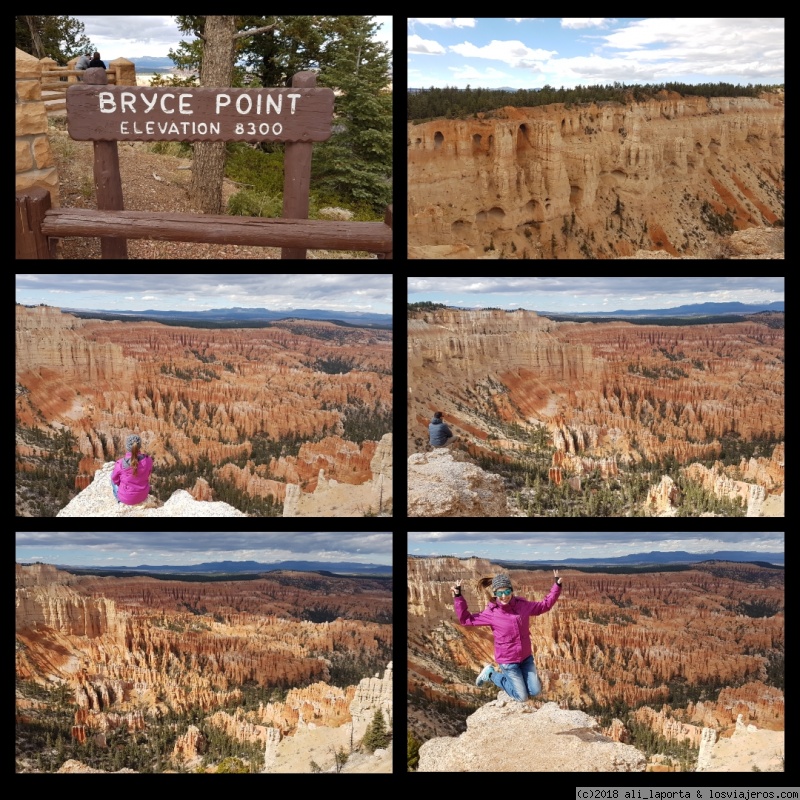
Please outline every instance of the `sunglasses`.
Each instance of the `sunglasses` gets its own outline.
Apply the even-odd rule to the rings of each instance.
[[[505,590],[499,590],[494,593],[498,597],[505,597],[511,595],[513,590],[509,589]]]

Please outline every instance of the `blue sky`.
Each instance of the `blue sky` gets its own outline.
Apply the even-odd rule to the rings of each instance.
[[[721,550],[772,552],[784,552],[784,532],[755,532],[749,531],[728,533],[688,532],[643,533],[633,532],[510,533],[506,532],[408,532],[408,554],[416,556],[436,556],[441,555],[519,560],[614,557],[652,551],[685,551],[693,553],[705,553]]]
[[[279,311],[301,308],[392,314],[392,274],[235,274],[231,273],[179,274],[52,274],[16,274],[16,301],[28,305],[41,303],[62,308],[102,310],[164,310],[199,311],[215,308],[266,308]]]
[[[461,277],[417,276],[408,278],[408,302],[430,301],[468,308],[475,307],[524,308],[537,311],[566,312],[586,312],[668,308],[686,304],[713,302],[769,303],[784,300],[784,277],[723,277],[719,278],[677,277],[602,278],[598,277],[563,278],[474,276]]]
[[[182,39],[190,41],[190,34],[183,34],[178,30],[175,16],[143,15],[130,16],[114,15],[73,17],[84,24],[84,33],[99,50],[105,63],[120,57],[131,59],[140,58],[144,56],[167,57],[170,49],[177,50]],[[392,16],[376,16],[375,21],[383,25],[376,37],[392,49]]]
[[[16,561],[82,566],[188,565],[222,560],[241,561],[252,560],[267,563],[287,560],[330,561],[346,561],[387,565],[392,563],[392,533],[343,532],[201,533],[154,532],[100,533],[91,532],[73,533],[17,532],[16,537]]]
[[[555,88],[590,84],[683,82],[688,83],[719,82],[767,84],[784,82],[784,20],[779,18],[412,18],[408,20],[408,87],[423,88],[434,87],[539,88],[548,84]]]

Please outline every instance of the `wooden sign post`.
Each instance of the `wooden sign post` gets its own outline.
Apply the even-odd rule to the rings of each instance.
[[[108,86],[105,69],[93,68],[83,72],[83,82],[70,86],[66,93],[68,129],[72,139],[93,141],[95,150],[95,181],[99,210],[123,210],[123,202],[116,141],[287,141],[284,176],[284,217],[307,220],[310,185],[311,146],[313,142],[327,140],[331,135],[334,101],[333,91],[328,88],[315,88],[316,75],[310,71],[294,75],[292,88],[251,89],[174,87],[164,88]],[[101,237],[102,258],[127,258],[126,240]],[[283,249],[283,257],[305,258],[305,248]]]
[[[67,90],[67,110],[70,136],[75,140],[140,141],[265,141],[310,142],[327,140],[331,133],[334,99],[333,90],[325,88],[232,89],[224,88],[160,88],[89,85],[76,84]],[[315,80],[316,75],[304,73]]]

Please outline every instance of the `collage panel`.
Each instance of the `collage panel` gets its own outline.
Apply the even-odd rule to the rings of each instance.
[[[16,773],[249,773],[254,774],[391,773],[393,768],[393,535],[389,532],[280,532],[266,533],[206,532],[16,533]]]
[[[273,273],[127,274],[17,274],[15,320],[15,504],[17,517],[391,517],[393,508],[392,458],[393,410],[393,274]]]
[[[785,513],[785,279],[781,277],[595,277],[414,276],[408,278],[408,517],[783,517]]]
[[[425,772],[784,772],[785,561],[783,532],[573,532],[410,532],[408,546],[408,771]]]

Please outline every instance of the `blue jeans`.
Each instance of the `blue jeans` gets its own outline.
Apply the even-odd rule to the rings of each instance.
[[[513,699],[521,702],[539,694],[542,688],[536,669],[532,654],[520,663],[504,664],[499,664],[501,671],[494,671],[491,675],[492,682],[503,690]]]
[[[118,492],[119,488],[118,484],[116,484],[112,482],[112,488],[115,499],[118,500]]]

